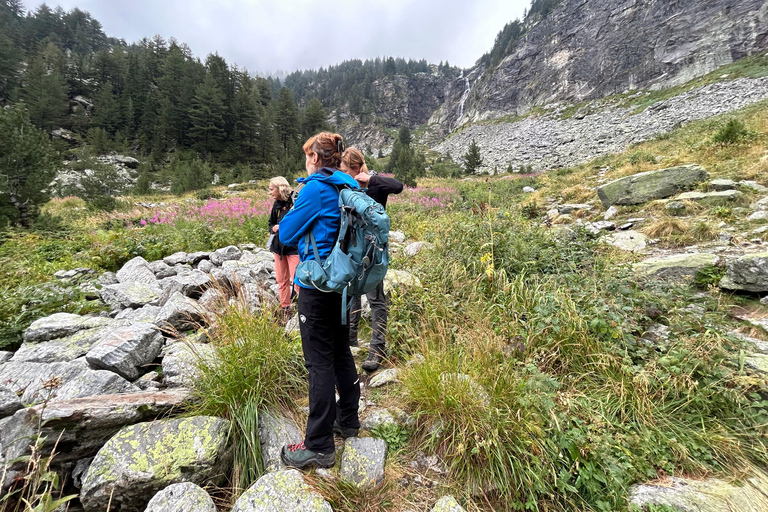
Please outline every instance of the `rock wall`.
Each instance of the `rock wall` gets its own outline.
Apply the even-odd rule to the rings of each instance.
[[[741,58],[768,48],[768,3],[764,0],[567,0],[545,19],[530,27],[515,51],[493,69],[474,69],[469,73],[477,75],[461,124],[506,115],[523,115],[535,107],[559,101],[584,101],[636,89],[660,89],[682,84]],[[447,106],[447,112],[455,112],[461,97],[452,96]],[[441,125],[444,130],[452,128],[447,118]]]

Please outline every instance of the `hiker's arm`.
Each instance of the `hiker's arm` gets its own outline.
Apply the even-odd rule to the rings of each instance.
[[[293,207],[283,218],[279,224],[279,229],[278,234],[280,242],[287,246],[297,246],[299,240],[310,229],[313,222],[319,217],[321,210],[320,206],[318,185],[315,183],[310,183],[303,187],[296,200]]]
[[[402,182],[394,178],[385,177],[380,175],[375,175],[370,177],[369,186],[375,186],[380,188],[383,193],[390,194],[398,194],[402,192],[404,186]]]

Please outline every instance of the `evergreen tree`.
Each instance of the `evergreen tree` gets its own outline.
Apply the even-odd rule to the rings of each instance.
[[[260,130],[264,116],[264,109],[261,104],[258,90],[255,84],[245,71],[237,75],[237,86],[231,110],[233,121],[233,128],[230,139],[231,153],[236,156],[232,160],[252,160],[258,155],[258,140],[261,135]]]
[[[305,139],[322,131],[330,130],[330,126],[327,121],[327,116],[323,108],[322,104],[317,98],[313,98],[304,110],[303,123],[303,138]]]
[[[483,160],[481,156],[479,147],[474,139],[473,139],[466,154],[461,158],[464,164],[465,172],[468,174],[475,174],[483,164]]]
[[[283,150],[288,151],[298,144],[300,132],[299,113],[296,103],[290,90],[286,88],[282,88],[275,109],[274,123],[278,140]]]
[[[402,146],[410,147],[412,140],[410,129],[406,126],[402,126],[398,133],[398,138]]]
[[[49,68],[46,63],[42,53],[32,61],[24,77],[25,86],[22,92],[22,96],[26,103],[29,111],[29,117],[35,125],[47,131],[61,126],[68,109],[67,89],[64,79],[60,72],[53,66]]]
[[[55,159],[53,149],[48,137],[44,132],[32,126],[27,110],[22,103],[5,108],[0,108],[0,216],[29,229],[40,205],[48,201],[49,197],[46,191],[55,174]]]
[[[208,73],[203,83],[198,87],[190,115],[192,125],[190,129],[190,136],[198,150],[205,155],[221,150],[221,145],[225,139],[224,122],[224,114],[225,110],[223,96],[217,85],[213,76]]]

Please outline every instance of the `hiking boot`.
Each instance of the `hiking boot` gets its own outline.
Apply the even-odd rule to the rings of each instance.
[[[372,346],[369,351],[366,359],[362,365],[363,370],[369,372],[373,372],[377,370],[382,362],[383,358],[383,349],[376,347]]]
[[[303,441],[300,443],[284,445],[281,451],[281,460],[287,466],[301,469],[313,464],[319,467],[325,468],[329,468],[333,466],[335,462],[335,450],[329,453],[315,452],[306,448]]]
[[[335,420],[333,426],[333,431],[338,434],[345,439],[352,437],[357,437],[359,430],[358,428],[345,427],[340,424],[338,420]]]

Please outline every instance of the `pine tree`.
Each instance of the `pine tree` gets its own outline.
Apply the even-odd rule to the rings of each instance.
[[[237,86],[231,110],[233,121],[233,127],[230,139],[230,152],[235,156],[234,160],[241,161],[251,161],[256,157],[258,150],[258,140],[261,135],[260,130],[264,115],[264,109],[261,104],[258,90],[253,81],[246,72],[237,73]]]
[[[27,105],[31,121],[37,126],[47,131],[60,127],[68,110],[67,88],[63,76],[54,68],[49,68],[46,64],[42,55],[38,55],[32,62],[24,77],[25,86],[22,92],[22,96]]]
[[[327,116],[323,108],[322,104],[317,98],[313,98],[304,110],[303,123],[303,138],[307,138],[321,131],[330,130],[330,126],[327,121]]]
[[[474,139],[473,139],[466,154],[461,158],[464,164],[465,172],[468,174],[475,174],[483,164],[483,160],[481,156],[479,147]]]
[[[283,150],[287,151],[293,146],[297,144],[300,132],[299,113],[296,103],[289,89],[282,87],[275,109],[274,123],[277,136],[280,144]]]
[[[47,135],[43,131],[33,127],[23,103],[0,109],[0,217],[6,217],[13,223],[17,223],[23,227],[29,228],[40,206],[49,200],[49,196],[46,191],[55,174],[55,162],[54,151]]]
[[[412,141],[412,137],[410,129],[406,126],[402,126],[398,133],[398,138],[402,146],[410,147]]]
[[[225,110],[222,93],[217,86],[213,76],[208,73],[203,83],[197,89],[193,107],[190,113],[191,122],[190,135],[197,149],[205,155],[221,150],[221,145],[225,139],[224,122],[224,114]]]

